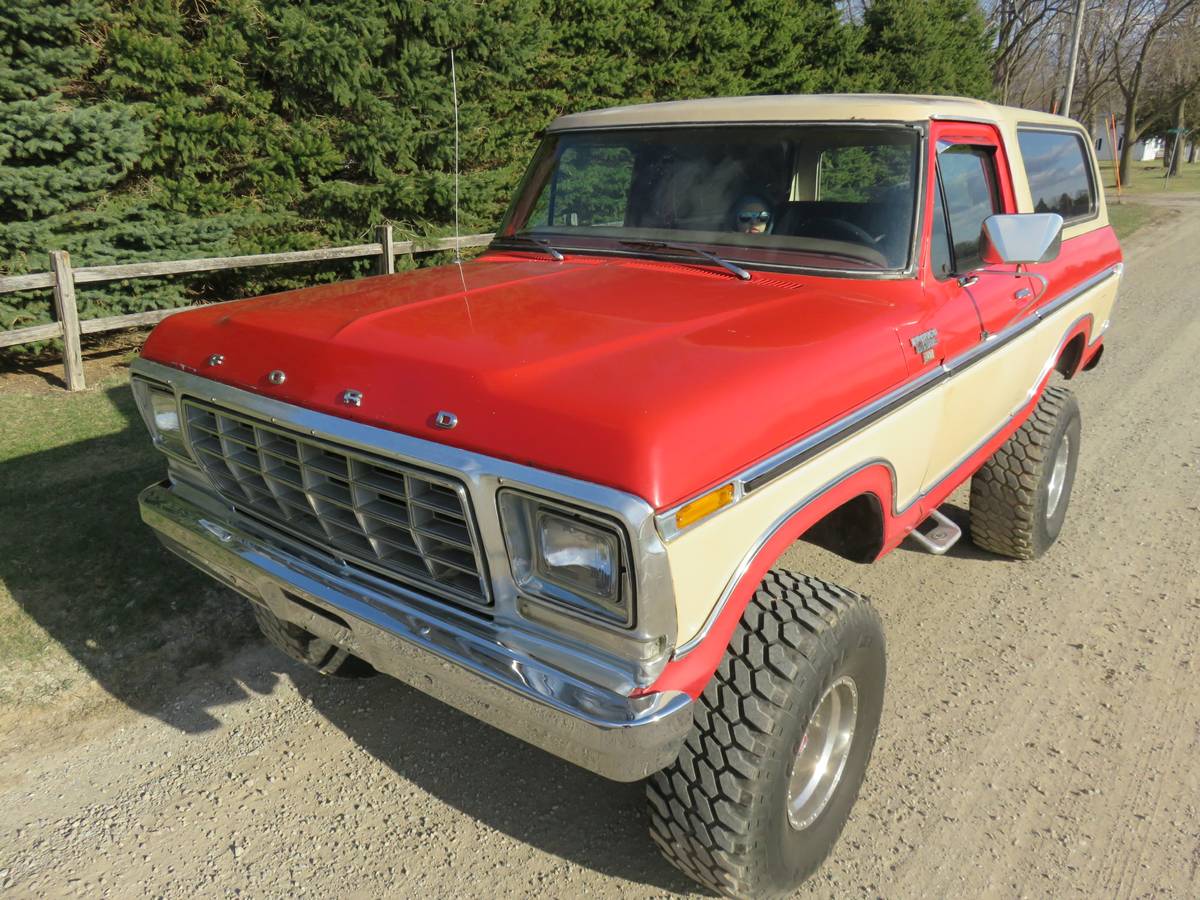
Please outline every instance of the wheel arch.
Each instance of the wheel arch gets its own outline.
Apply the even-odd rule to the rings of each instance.
[[[1097,345],[1103,341],[1103,334],[1092,340],[1094,319],[1090,311],[1078,319],[1068,328],[1062,339],[1051,370],[1057,372],[1068,381],[1086,368],[1088,363],[1097,355]],[[1038,394],[1045,388],[1046,379],[1042,379],[1038,386]]]
[[[845,501],[812,524],[800,535],[800,539],[813,544],[851,562],[868,563],[878,558],[884,549],[886,523],[883,505],[873,491],[865,491]]]
[[[838,554],[856,553],[861,557],[872,548],[879,547],[872,557],[853,561],[871,562],[881,554],[895,525],[894,518],[895,473],[890,463],[882,459],[874,459],[844,473],[786,511],[764,532],[747,553],[727,584],[699,635],[680,645],[676,654],[653,684],[636,692],[642,694],[671,690],[684,691],[694,697],[699,696],[720,663],[737,623],[765,575],[793,543],[826,522],[852,521],[858,533]]]
[[[1055,370],[1066,379],[1072,379],[1080,370],[1086,348],[1086,337],[1084,332],[1080,330],[1066,341],[1059,353],[1055,365]]]

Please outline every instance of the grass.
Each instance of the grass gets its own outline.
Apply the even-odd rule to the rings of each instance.
[[[1200,163],[1183,164],[1178,175],[1169,179],[1163,179],[1164,170],[1160,161],[1131,164],[1132,176],[1129,184],[1123,184],[1121,194],[1116,193],[1114,164],[1110,162],[1100,162],[1100,168],[1106,191],[1110,221],[1120,240],[1128,239],[1134,232],[1155,219],[1168,214],[1164,209],[1145,202],[1138,202],[1139,198],[1151,199],[1156,197],[1192,193],[1200,194]]]
[[[1126,202],[1118,204],[1109,199],[1108,212],[1110,223],[1120,240],[1127,240],[1131,235],[1158,215],[1163,214],[1164,210],[1145,204]]]
[[[1158,193],[1177,193],[1200,192],[1200,163],[1182,164],[1178,175],[1169,179],[1163,178],[1164,170],[1161,159],[1149,162],[1139,162],[1131,163],[1131,177],[1129,183],[1122,183],[1122,193],[1134,195]],[[1116,189],[1116,175],[1113,162],[1100,161],[1101,177],[1106,191],[1113,193]]]
[[[210,661],[246,640],[253,628],[241,602],[160,547],[137,513],[138,490],[164,476],[164,460],[150,445],[128,389],[127,374],[119,371],[85,393],[0,393],[0,559],[0,708],[48,705],[66,693],[94,696],[96,684],[134,708],[149,710],[161,695],[159,689],[193,666]]]

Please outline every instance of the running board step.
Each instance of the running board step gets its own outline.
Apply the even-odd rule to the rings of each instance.
[[[962,532],[959,526],[935,508],[928,517],[911,532],[910,536],[927,551],[936,555],[943,555],[961,539]],[[929,531],[924,532],[920,530],[923,526],[930,523],[934,525]]]

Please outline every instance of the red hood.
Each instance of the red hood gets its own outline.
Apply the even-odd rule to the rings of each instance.
[[[649,261],[583,258],[562,262],[491,254],[459,268],[450,266],[336,284],[208,307],[172,317],[160,324],[145,344],[144,357],[308,408],[631,491],[660,509],[722,479],[905,378],[905,362],[894,328],[904,318],[874,282],[756,274],[748,284],[709,269]],[[432,427],[438,410],[453,411],[460,422],[452,432]],[[348,407],[339,400],[346,388],[363,392],[362,407]],[[273,387],[265,376],[276,368],[287,373],[285,384]],[[214,352],[226,357],[220,369],[204,365]]]

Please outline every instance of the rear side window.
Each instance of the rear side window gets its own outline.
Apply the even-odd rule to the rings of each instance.
[[[1081,136],[1073,133],[1035,130],[1018,130],[1018,139],[1035,211],[1039,213],[1056,212],[1066,220],[1086,218],[1096,210],[1096,199],[1090,163]]]

